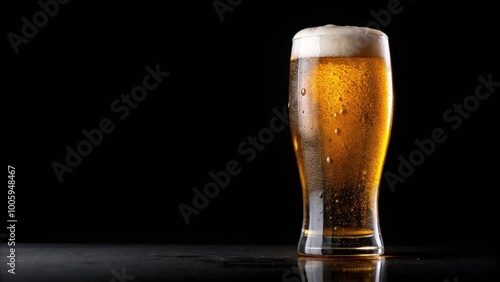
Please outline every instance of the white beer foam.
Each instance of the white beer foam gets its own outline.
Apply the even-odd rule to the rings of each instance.
[[[365,27],[349,26],[340,26],[329,24],[328,25],[306,28],[299,31],[294,35],[291,55],[291,59],[310,57],[377,57],[388,58],[387,35],[381,31]]]

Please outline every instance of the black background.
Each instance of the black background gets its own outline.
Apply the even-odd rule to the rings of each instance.
[[[31,39],[15,53],[7,36],[11,31],[20,35],[24,16],[31,20],[34,13],[41,9],[35,1],[7,1],[4,49],[5,164],[16,167],[16,241],[24,242],[296,244],[300,232],[302,207],[300,184],[288,127],[274,136],[250,163],[236,150],[240,144],[269,125],[274,109],[281,111],[287,103],[289,57],[293,34],[302,28],[327,24],[364,26],[374,18],[372,11],[386,10],[388,1],[243,1],[220,19],[211,1],[70,1]],[[492,104],[496,102],[496,91],[486,100],[454,131],[443,118],[443,113],[474,93],[480,75],[500,82],[496,70],[498,30],[492,25],[496,10],[485,2],[474,1],[466,5],[448,1],[400,0],[402,11],[393,15],[381,29],[389,35],[393,71],[395,103],[394,122],[385,170],[397,173],[400,156],[407,157],[416,147],[413,140],[429,138],[434,128],[442,128],[448,137],[404,182],[395,184],[393,192],[383,178],[380,189],[380,222],[385,245],[455,245],[488,246],[496,238],[492,178],[493,147]],[[242,171],[198,214],[190,217],[190,225],[185,223],[178,209],[180,203],[192,204],[194,187],[201,189],[210,180],[209,171],[222,171],[230,160],[239,161]],[[97,128],[102,118],[110,118],[116,127],[71,173],[65,173],[60,184],[51,165],[54,161],[65,163],[66,146],[75,147],[84,137],[80,131]],[[148,65],[155,68],[171,74],[121,121],[110,109],[111,102],[141,83]]]

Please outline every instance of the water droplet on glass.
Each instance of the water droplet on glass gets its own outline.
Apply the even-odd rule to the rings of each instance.
[[[333,116],[335,119],[337,117],[337,113],[334,113]]]
[[[334,201],[337,203],[340,201],[337,199]]]
[[[339,113],[342,114],[346,114],[347,112],[347,110],[345,109],[340,109]]]
[[[330,221],[333,217],[331,216],[329,217]]]
[[[335,134],[339,134],[340,133],[340,129],[338,128],[337,127],[334,131]]]
[[[306,90],[307,89],[303,88],[301,90],[301,94],[303,97],[306,93]]]
[[[329,163],[329,164],[333,162],[333,160],[329,157],[327,157],[326,161],[327,159],[327,163]]]

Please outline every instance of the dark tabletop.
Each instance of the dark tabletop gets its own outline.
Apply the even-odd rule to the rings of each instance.
[[[456,247],[422,247],[386,246],[386,254],[377,259],[340,259],[322,260],[301,258],[296,255],[296,246],[230,245],[126,245],[42,244],[17,244],[15,251],[15,274],[9,273],[10,248],[3,244],[0,248],[1,254],[0,281],[100,281],[104,282],[151,281],[274,281],[290,282],[311,281],[434,281],[438,282],[489,281],[499,281],[498,256],[491,250]]]

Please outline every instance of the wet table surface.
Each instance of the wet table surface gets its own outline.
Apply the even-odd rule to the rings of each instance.
[[[340,259],[322,260],[301,258],[296,255],[296,246],[230,245],[106,245],[84,244],[17,244],[15,251],[15,275],[8,272],[14,264],[9,265],[10,248],[4,243],[0,246],[1,260],[0,281],[74,281],[108,281],[112,282],[141,281],[278,281],[289,282],[312,281],[435,281],[439,282],[488,281],[499,281],[499,272],[498,256],[493,250],[458,247],[447,248],[443,247],[386,246],[386,254],[377,259]]]

